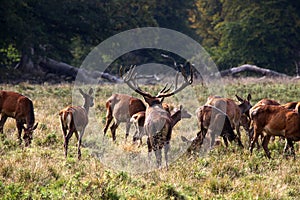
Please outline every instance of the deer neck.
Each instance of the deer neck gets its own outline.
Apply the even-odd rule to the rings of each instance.
[[[89,111],[89,106],[87,102],[85,102],[83,106],[83,107],[85,110],[87,114]]]

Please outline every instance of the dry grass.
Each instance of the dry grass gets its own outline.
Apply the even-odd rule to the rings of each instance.
[[[140,149],[131,144],[131,136],[124,142],[125,126],[121,125],[117,131],[117,142],[113,144],[109,130],[104,139],[101,131],[105,122],[105,101],[114,91],[122,91],[115,86],[104,85],[96,87],[95,107],[92,111],[91,120],[85,135],[82,160],[78,162],[75,137],[71,139],[69,154],[67,159],[64,158],[62,133],[58,116],[58,110],[72,103],[72,85],[36,85],[22,84],[17,86],[7,85],[0,85],[1,89],[17,91],[30,97],[34,101],[36,121],[40,123],[34,134],[33,144],[28,149],[18,145],[14,120],[10,120],[5,124],[4,135],[0,142],[0,195],[2,199],[125,199],[295,199],[299,196],[300,190],[298,186],[300,181],[299,172],[299,142],[296,146],[297,160],[289,159],[284,159],[281,153],[284,145],[279,140],[269,145],[273,159],[268,160],[262,150],[255,149],[252,156],[247,149],[240,149],[234,144],[227,149],[222,146],[215,147],[207,156],[198,157],[184,154],[185,148],[179,139],[182,134],[191,139],[198,131],[194,115],[191,120],[182,120],[174,130],[170,155],[176,155],[180,158],[174,158],[168,171],[166,169],[149,171],[153,166],[149,165],[147,158],[146,138],[143,138],[143,145]],[[264,80],[263,86],[260,80],[249,79],[245,80],[225,80],[225,88],[227,96],[234,98],[235,93],[244,97],[250,92],[253,98],[253,104],[260,99],[266,97],[276,99],[283,103],[285,102],[299,100],[299,82],[284,80]],[[193,88],[177,96],[165,100],[177,105],[182,104],[191,114],[195,115],[195,108],[204,103],[209,93],[205,87],[195,86]],[[193,96],[194,99],[185,98],[184,95]],[[246,143],[246,137],[244,133],[242,142]],[[132,163],[127,162],[131,159]]]

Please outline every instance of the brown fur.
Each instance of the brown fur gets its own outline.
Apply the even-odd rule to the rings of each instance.
[[[113,94],[106,102],[106,111],[107,109],[106,118],[106,122],[105,126],[103,130],[104,135],[105,135],[112,120],[114,120],[114,121],[110,128],[111,129],[112,137],[115,142],[116,139],[116,130],[120,123],[125,122],[126,124],[126,135],[125,140],[128,137],[130,129],[130,119],[132,116],[134,114],[141,111],[145,111],[146,107],[143,102],[139,99],[125,94]]]
[[[288,109],[295,109],[298,103],[299,102],[290,102],[288,103],[282,105],[282,106]]]
[[[142,138],[144,135],[144,129],[145,115],[146,115],[145,111],[141,111],[137,113],[136,113],[131,117],[130,122],[133,123],[136,129],[133,139],[134,142],[139,139],[140,141],[139,147],[142,143]],[[172,110],[170,112],[170,108],[169,104],[163,103],[162,105],[165,110],[171,114],[171,121],[172,125],[170,126],[174,127],[182,118],[190,118],[191,116],[187,111],[182,108],[182,106],[178,109],[172,106],[171,107]]]
[[[29,146],[31,144],[33,131],[34,130],[36,129],[38,124],[34,125],[35,121],[33,104],[31,100],[28,98],[18,93],[9,91],[0,91],[0,110],[1,114],[0,129],[0,133],[3,133],[3,128],[6,121],[8,117],[14,118],[16,120],[16,124],[18,131],[18,138],[22,143],[21,136],[22,130],[24,130],[24,134],[23,138],[25,142],[25,146]],[[26,124],[26,128],[25,129],[24,124]]]
[[[243,99],[240,97],[236,95],[237,99],[242,103],[238,105],[237,105],[234,100],[233,100],[229,98],[224,98],[217,96],[210,96],[205,104],[205,105],[209,105],[214,106],[227,114],[232,126],[236,131],[239,138],[240,138],[240,123],[241,117],[244,113],[248,115],[249,109],[252,107],[250,103],[251,97],[249,93],[247,99]]]
[[[268,144],[271,136],[281,136],[285,137],[287,141],[286,143],[285,152],[290,148],[291,148],[293,154],[295,157],[295,153],[293,147],[293,141],[300,141],[300,120],[299,113],[294,110],[290,110],[286,108],[281,106],[267,105],[262,105],[251,111],[251,117],[253,121],[254,133],[253,139],[250,146],[250,151],[252,152],[254,144],[257,140],[259,135],[265,133],[263,141],[263,147],[268,158],[271,158],[270,153],[268,149]]]
[[[251,108],[249,112],[251,116],[251,113],[259,107],[263,105],[269,105],[280,106],[280,103],[279,103],[275,100],[264,98],[259,101]],[[249,133],[248,135],[249,139],[249,147],[251,143],[251,141],[253,138],[254,131],[252,126],[252,122],[250,122]],[[260,147],[258,141],[258,139],[256,143],[258,148]],[[259,136],[263,139],[263,135]],[[272,140],[275,140],[274,136],[273,138],[272,136]]]
[[[85,129],[88,123],[88,117],[89,107],[92,107],[94,104],[92,95],[94,90],[90,89],[88,94],[84,93],[81,89],[79,90],[85,101],[83,106],[69,106],[63,109],[59,112],[62,129],[63,130],[64,142],[65,157],[67,157],[67,154],[69,141],[73,134],[74,132],[78,142],[77,149],[78,147],[78,159],[81,159],[81,148],[82,138],[84,134]]]
[[[197,118],[198,126],[200,130],[198,134],[197,133],[197,137],[202,137],[200,138],[204,139],[208,131],[209,131],[211,138],[211,145],[210,145],[212,148],[215,142],[215,135],[216,133],[220,133],[220,135],[223,139],[226,146],[227,148],[228,144],[227,140],[231,141],[236,140],[239,146],[243,147],[243,146],[239,138],[234,134],[230,121],[228,117],[224,112],[217,108],[213,106],[207,105],[199,107],[196,112]],[[201,145],[203,141],[202,142],[201,140],[199,145]]]

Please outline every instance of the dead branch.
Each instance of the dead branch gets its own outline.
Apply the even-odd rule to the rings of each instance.
[[[232,76],[239,73],[246,72],[252,72],[263,75],[263,76],[272,77],[287,77],[287,75],[282,73],[279,73],[275,71],[268,69],[258,67],[254,65],[246,64],[244,65],[243,65],[236,67],[230,69],[224,70],[220,72],[221,76]]]

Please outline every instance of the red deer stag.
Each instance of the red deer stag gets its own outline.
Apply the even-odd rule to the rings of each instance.
[[[30,145],[33,138],[33,132],[37,127],[38,123],[35,124],[34,109],[32,101],[28,98],[18,93],[9,91],[0,91],[0,108],[1,114],[0,129],[0,133],[3,134],[3,128],[6,121],[8,117],[14,118],[16,120],[16,124],[18,131],[18,138],[21,144],[22,141],[21,136],[22,130],[24,130],[24,134],[23,138],[25,142],[25,146],[29,146]],[[24,124],[26,124],[26,127],[24,127]]]
[[[63,109],[59,112],[61,124],[63,132],[64,138],[64,143],[65,157],[67,157],[68,146],[70,138],[71,138],[74,132],[78,142],[77,149],[78,147],[78,159],[81,159],[81,149],[82,138],[86,127],[88,123],[88,116],[89,108],[93,106],[94,105],[93,96],[92,98],[93,91],[92,87],[87,94],[85,93],[80,89],[79,90],[80,94],[83,96],[84,100],[84,105],[82,106],[69,106]],[[79,136],[78,134],[79,131]]]
[[[205,104],[205,105],[209,105],[214,106],[227,114],[232,126],[236,131],[239,138],[241,138],[240,131],[241,118],[242,114],[250,115],[248,114],[249,110],[252,106],[250,102],[251,98],[251,94],[248,94],[247,99],[240,98],[237,94],[236,97],[240,103],[238,106],[235,102],[235,101],[229,98],[224,98],[217,96],[210,96]]]
[[[197,137],[201,136],[202,139],[204,139],[208,131],[209,131],[211,138],[211,142],[210,146],[211,148],[214,146],[216,133],[220,133],[220,135],[223,139],[226,146],[227,148],[228,146],[228,139],[231,143],[233,140],[237,140],[236,141],[240,147],[243,147],[242,143],[240,139],[240,138],[235,135],[229,119],[229,118],[226,113],[219,109],[213,106],[208,105],[204,105],[197,109],[196,113],[198,122],[198,126],[200,130],[197,134]],[[199,144],[200,145],[201,145],[203,141]]]
[[[261,105],[252,110],[251,115],[254,130],[254,134],[253,139],[250,146],[250,152],[252,153],[254,145],[258,138],[258,136],[263,134],[263,132],[265,133],[263,139],[262,145],[266,154],[268,158],[271,158],[270,153],[268,149],[268,144],[271,136],[282,136],[286,138],[286,144],[284,150],[285,153],[290,148],[295,160],[295,154],[293,146],[293,141],[300,141],[300,115],[298,107],[296,105],[296,109],[292,110],[286,108],[282,106],[266,105]]]
[[[109,125],[113,119],[114,121],[110,128],[111,130],[113,141],[117,140],[116,139],[116,130],[120,123],[125,122],[126,124],[126,132],[125,141],[126,141],[129,134],[130,128],[131,122],[130,124],[130,119],[132,116],[134,114],[141,111],[145,111],[146,107],[143,102],[139,99],[125,94],[113,94],[106,102],[106,107],[107,111],[106,116],[106,121],[105,126],[103,130],[104,136],[105,136]]]
[[[172,131],[172,119],[170,113],[163,108],[162,102],[165,97],[169,97],[179,92],[192,83],[193,79],[193,73],[191,69],[191,76],[189,80],[183,68],[181,68],[181,73],[184,78],[184,83],[178,87],[179,71],[175,77],[175,81],[174,90],[170,91],[171,88],[166,85],[155,97],[149,93],[142,90],[138,85],[136,81],[136,76],[135,67],[131,67],[125,76],[123,76],[124,82],[132,89],[136,92],[144,97],[147,107],[145,113],[145,118],[144,129],[147,136],[148,154],[150,160],[150,154],[153,150],[155,154],[157,165],[157,167],[161,168],[162,158],[162,148],[164,148],[165,159],[166,163],[166,167],[168,168],[168,151],[170,147],[170,142]],[[121,77],[123,73],[121,68]]]

